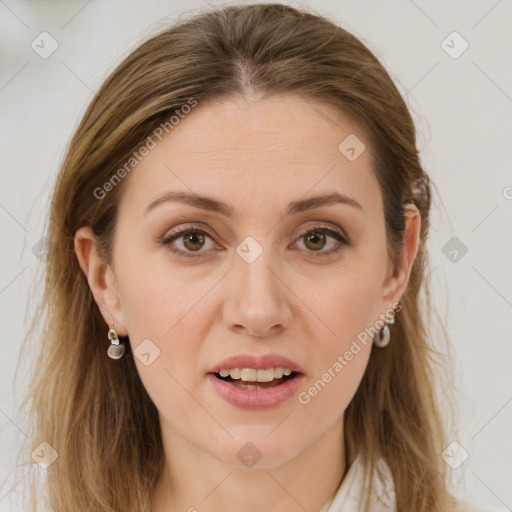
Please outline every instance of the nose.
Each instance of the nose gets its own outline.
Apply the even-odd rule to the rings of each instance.
[[[249,263],[240,257],[235,256],[233,264],[234,268],[229,272],[226,298],[223,313],[223,321],[228,328],[239,333],[244,331],[251,336],[260,337],[267,337],[289,327],[293,315],[289,303],[291,292],[284,282],[284,276],[280,275],[279,265],[272,265],[270,251],[264,251],[257,259]]]

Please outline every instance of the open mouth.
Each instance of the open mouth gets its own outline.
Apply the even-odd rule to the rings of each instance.
[[[230,376],[224,377],[221,376],[220,373],[214,373],[215,377],[239,389],[252,390],[267,389],[279,386],[286,382],[291,380],[295,378],[300,374],[296,372],[291,372],[291,374],[287,376],[285,375],[280,378],[275,378],[269,382],[249,381],[244,381],[240,379],[235,379]]]

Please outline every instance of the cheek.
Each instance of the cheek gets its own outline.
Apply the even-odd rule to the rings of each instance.
[[[378,315],[379,300],[378,275],[379,269],[361,263],[361,267],[355,266],[340,273],[340,277],[324,288],[321,294],[308,293],[311,308],[319,312],[320,324],[315,318],[314,327],[310,324],[310,330],[307,337],[314,342],[315,349],[312,353],[315,371],[310,377],[304,394],[298,397],[301,405],[312,410],[325,411],[333,422],[349,404],[359,385],[365,371],[371,351],[373,333],[371,329]]]
[[[370,342],[369,336],[364,334],[375,324],[380,304],[379,284],[381,269],[361,262],[360,264],[344,268],[338,273],[339,278],[330,280],[327,286],[323,286],[321,292],[311,289],[308,293],[308,302],[317,314],[323,325],[320,330],[327,335],[320,336],[313,331],[309,334],[319,343],[328,359],[322,358],[325,366],[332,358],[334,353],[342,353],[350,348],[352,341],[357,340]]]
[[[372,298],[371,293],[365,294],[360,289],[357,298],[347,290],[337,294],[328,309],[324,309],[326,315],[326,319],[335,335],[315,338],[316,349],[312,354],[312,359],[315,359],[314,369],[297,398],[300,407],[304,408],[303,413],[310,418],[322,418],[322,424],[325,428],[341,417],[357,390],[363,377],[371,353],[372,337],[365,329],[371,324]]]
[[[156,259],[150,264],[140,264],[149,260],[148,254],[138,254],[134,251],[127,256],[123,256],[116,265],[119,276],[118,284],[121,297],[125,324],[130,334],[130,342],[138,372],[145,387],[158,408],[164,411],[181,410],[180,414],[187,415],[186,407],[190,402],[190,397],[185,390],[192,386],[194,378],[202,368],[198,367],[198,355],[201,342],[207,335],[209,327],[207,312],[208,292],[215,284],[215,278],[199,280],[192,285],[189,279],[166,263],[166,259]]]
[[[323,425],[327,427],[340,418],[352,399],[358,388],[365,371],[371,351],[371,345],[358,344],[359,346],[354,345],[346,351],[339,351],[333,354],[329,364],[309,380],[306,386],[297,397],[298,402],[303,409],[306,418],[315,418],[316,422],[321,416]]]
[[[154,339],[156,343],[172,344],[176,331],[184,328],[191,323],[189,318],[195,315],[198,306],[215,282],[214,277],[191,281],[184,272],[170,264],[163,250],[159,250],[157,257],[148,252],[141,251],[125,252],[116,265],[119,275],[119,287],[126,326],[130,334],[130,339],[134,341],[146,338]]]

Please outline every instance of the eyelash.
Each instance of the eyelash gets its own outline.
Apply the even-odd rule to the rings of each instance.
[[[206,251],[199,251],[195,253],[188,251],[184,251],[171,246],[170,244],[185,234],[198,233],[207,236],[213,240],[213,236],[209,232],[202,229],[192,226],[170,234],[168,236],[160,237],[160,241],[164,246],[165,244],[170,252],[180,257],[192,258],[197,257],[201,257],[200,253]],[[332,255],[342,249],[342,246],[348,246],[349,244],[339,232],[324,226],[313,226],[299,235],[297,241],[311,233],[321,233],[326,234],[336,239],[340,243],[337,247],[328,251],[319,250],[317,254],[315,251],[309,251],[313,257],[323,257]]]

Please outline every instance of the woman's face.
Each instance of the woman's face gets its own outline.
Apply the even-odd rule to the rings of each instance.
[[[120,300],[111,309],[119,336],[128,335],[142,382],[158,410],[164,434],[227,463],[242,466],[246,454],[259,458],[259,467],[271,467],[291,460],[329,431],[342,428],[343,413],[359,385],[370,356],[371,338],[364,330],[382,326],[381,317],[402,297],[410,267],[394,274],[387,256],[382,196],[371,169],[369,144],[359,127],[327,107],[291,95],[265,100],[232,99],[201,104],[194,108],[148,154],[128,176],[119,209],[111,282]],[[238,367],[260,369],[284,367],[301,373],[286,383],[273,372],[260,372],[258,377],[275,380],[261,385],[267,387],[283,382],[271,389],[240,389],[235,369],[231,382],[220,380],[214,372]],[[180,194],[181,200],[163,200],[168,193]],[[334,194],[345,200],[314,200]],[[251,382],[259,373],[244,371]],[[223,361],[237,356],[255,360]],[[184,230],[193,231],[186,236],[176,234]]]

